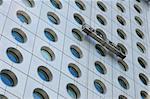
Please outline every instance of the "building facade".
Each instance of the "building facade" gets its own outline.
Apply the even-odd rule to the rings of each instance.
[[[0,99],[150,99],[150,50],[150,6],[143,0],[0,0]],[[94,29],[97,34],[103,34],[102,38],[105,39],[103,36],[106,36],[109,41],[113,42],[126,57],[122,59],[114,54],[107,48],[91,37],[87,35],[82,31],[82,27],[85,23]]]

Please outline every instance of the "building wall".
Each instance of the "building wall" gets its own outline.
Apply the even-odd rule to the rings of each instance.
[[[50,99],[71,99],[70,95],[67,92],[66,86],[70,83],[74,84],[80,91],[80,99],[118,99],[119,95],[123,95],[130,99],[141,99],[140,91],[145,91],[150,94],[150,85],[144,85],[139,78],[139,74],[142,73],[150,79],[150,69],[149,65],[150,55],[150,39],[150,22],[149,18],[150,14],[150,11],[146,3],[141,1],[140,3],[135,0],[101,0],[107,8],[106,12],[102,12],[97,5],[98,1],[94,0],[82,0],[87,8],[84,11],[79,9],[79,7],[75,4],[74,0],[60,0],[62,4],[62,9],[58,9],[53,6],[50,0],[34,0],[36,5],[32,8],[27,6],[23,0],[3,0],[3,2],[0,6],[0,71],[7,69],[11,71],[15,74],[17,78],[17,82],[16,86],[12,87],[5,85],[1,79],[0,82],[0,94],[4,95],[10,99],[32,99],[34,89],[39,88],[43,89],[48,95]],[[72,33],[72,29],[76,28],[81,31],[81,25],[77,23],[73,17],[74,13],[78,13],[80,15],[84,18],[85,22],[95,29],[100,29],[104,31],[107,36],[107,38],[116,44],[120,43],[126,47],[127,51],[126,57],[123,61],[127,64],[128,70],[126,71],[123,70],[118,62],[119,58],[109,53],[107,49],[103,52],[107,54],[104,56],[98,53],[95,47],[98,42],[89,37],[82,32],[82,41],[77,40]],[[11,47],[15,48],[20,51],[23,57],[23,61],[20,63],[15,63],[10,60],[7,55],[7,50]],[[44,66],[49,69],[52,74],[52,80],[48,82],[42,80],[39,76],[37,72],[39,66]],[[27,41],[24,43],[20,43],[13,38],[12,33],[12,28],[17,28],[22,30],[27,36]],[[49,48],[55,53],[55,59],[52,61],[48,61],[43,57],[41,53],[41,49],[44,45]],[[16,13],[20,10],[25,12],[31,17],[31,23],[27,24],[23,23],[18,19]],[[49,28],[56,32],[58,40],[55,42],[50,41],[45,37],[44,32],[45,28]],[[78,78],[74,77],[68,70],[68,66],[71,62],[77,65],[81,72],[81,76]],[[94,85],[94,81],[97,79],[100,80],[106,87],[106,91],[103,95],[97,91]],[[59,17],[60,21],[59,25],[54,24],[48,19],[47,14],[49,12],[53,12]],[[82,52],[82,58],[78,59],[71,53],[70,48],[73,45],[77,46]],[[106,74],[102,74],[97,71],[95,67],[95,63],[97,60],[103,63],[106,69]],[[129,88],[125,89],[119,84],[118,79],[119,76],[123,76],[127,80],[129,84]],[[106,21],[106,25],[102,25],[97,19],[96,17],[98,14],[102,15]],[[126,38],[124,41],[117,33],[118,28],[123,30],[126,34]],[[126,23],[124,26],[119,23],[116,17],[118,15],[122,16],[125,19]],[[142,57],[146,62],[146,68],[141,67],[141,66],[138,62],[138,57]],[[137,42],[140,42],[146,48],[143,54],[137,47]],[[135,30],[136,28],[140,29],[144,34],[144,38],[142,39],[136,34]],[[123,5],[126,11],[123,14],[116,6],[117,2]],[[141,27],[135,20],[135,15],[141,18],[143,22]],[[140,14],[134,9],[134,4],[138,5],[142,10]]]

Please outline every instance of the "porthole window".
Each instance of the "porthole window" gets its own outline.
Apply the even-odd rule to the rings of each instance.
[[[75,38],[80,41],[84,40],[83,39],[83,35],[78,29],[74,28],[73,30],[72,28],[72,33]]]
[[[136,44],[138,49],[141,51],[139,52],[145,53],[146,48],[144,47],[145,46],[140,43],[141,42],[136,42],[138,43]]]
[[[85,22],[84,18],[80,15],[76,13],[74,15],[74,19],[77,20],[75,21],[81,25]]]
[[[124,54],[128,54],[126,53],[128,52],[126,48],[123,44],[119,43],[118,42],[117,46],[120,51]]]
[[[124,40],[127,38],[126,33],[121,29],[117,29],[117,32],[119,36],[120,37]]]
[[[141,99],[149,99],[150,97],[150,96],[147,92],[143,91],[141,91],[140,94],[141,95]]]
[[[78,7],[79,8],[82,10],[85,10],[86,8],[85,4],[80,0],[75,0],[75,3]]]
[[[55,59],[55,55],[53,51],[49,48],[45,46],[41,48],[41,53],[44,59],[46,59],[48,61],[53,61]]]
[[[104,66],[105,65],[98,61],[95,62],[95,67],[98,72],[102,74],[106,74],[107,72],[106,67]]]
[[[119,75],[118,80],[119,84],[125,89],[129,89],[129,83],[128,82],[124,77],[120,76]]]
[[[106,56],[106,51],[101,45],[97,44],[95,46],[96,50],[100,55],[105,56]]]
[[[95,80],[94,83],[94,85],[96,89],[99,93],[104,94],[106,93],[106,87],[103,82],[102,82],[99,80]]]
[[[3,1],[4,0],[0,0],[0,5],[2,5]]]
[[[119,95],[118,99],[126,99],[128,98],[122,95]]]
[[[117,19],[120,24],[122,25],[126,25],[126,21],[125,20],[122,16],[118,15],[117,14]]]
[[[72,54],[77,58],[82,58],[83,55],[82,52],[77,46],[73,45],[70,47],[70,49]]]
[[[49,69],[43,66],[40,66],[40,68],[39,66],[37,71],[39,76],[42,80],[47,81],[47,82],[52,80],[52,75]]]
[[[135,30],[137,35],[142,39],[144,38],[144,33],[139,29],[137,29]]]
[[[59,1],[61,0],[50,0],[51,4],[56,8],[58,9],[62,9],[62,7],[63,7],[61,2]]]
[[[11,32],[14,39],[19,42],[21,43],[25,43],[27,41],[27,37],[25,33],[21,30],[17,28],[13,28]]]
[[[142,1],[140,0],[135,0],[140,3]]]
[[[99,28],[97,29],[96,30],[96,34],[102,38],[104,40],[108,39],[107,38],[107,37],[104,31]]]
[[[127,63],[121,59],[120,60],[119,58],[118,63],[123,71],[127,71],[129,69]]]
[[[138,57],[138,61],[140,65],[144,68],[146,68],[147,64],[147,63],[142,57]]]
[[[0,99],[9,99],[7,97],[1,94],[0,95]]]
[[[69,83],[70,84],[67,84],[66,88],[68,93],[72,99],[76,99],[80,98],[80,92],[78,88],[73,84]]]
[[[77,65],[76,65],[72,63],[71,62],[68,66],[68,69],[71,74],[75,77],[77,78],[81,76],[81,72]]]
[[[12,47],[8,48],[6,52],[8,57],[12,62],[17,63],[21,63],[23,61],[23,57],[19,50],[16,49]]]
[[[143,22],[141,18],[137,16],[135,16],[135,21],[138,23],[136,24],[143,25]]]
[[[33,8],[35,5],[35,4],[34,0],[22,0],[27,7],[29,7]]]
[[[125,9],[123,5],[119,3],[116,4],[116,5],[119,10],[123,13],[125,12]]]
[[[18,80],[16,76],[12,71],[5,69],[3,70],[1,70],[0,74],[0,78],[3,83],[8,86],[13,87],[17,85],[18,81]]]
[[[33,98],[36,99],[49,99],[49,97],[47,93],[42,89],[38,88],[36,88],[35,90],[34,88],[33,94]]]
[[[149,81],[148,77],[142,73],[141,74],[140,72],[139,77],[141,81],[144,85],[148,85]]]
[[[140,13],[142,12],[142,10],[138,5],[134,4],[134,7],[137,12]]]
[[[17,18],[23,23],[30,24],[31,23],[31,19],[29,15],[25,12],[20,10],[18,10],[17,13]]]
[[[54,24],[59,25],[60,24],[60,20],[58,16],[54,13],[52,12],[48,12],[47,15],[48,19]]]
[[[103,2],[99,1],[97,1],[97,5],[101,11],[106,12],[107,8]]]
[[[55,42],[59,39],[58,38],[56,34],[52,29],[46,28],[44,31],[44,33],[46,37],[49,41]]]
[[[106,19],[101,15],[99,14],[95,17],[97,17],[97,19],[99,22],[100,23],[103,25],[106,25],[107,23]]]

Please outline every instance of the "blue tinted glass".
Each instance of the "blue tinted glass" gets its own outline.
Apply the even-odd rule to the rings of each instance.
[[[80,24],[82,24],[82,21],[76,16],[75,15],[75,20]]]
[[[57,24],[57,20],[51,15],[49,15],[48,18],[52,23]]]
[[[38,73],[41,78],[42,79],[46,81],[48,81],[48,77],[45,71],[44,71],[40,69],[38,72]]]
[[[74,90],[73,89],[69,87],[67,90],[68,94],[74,99],[77,99],[77,96]]]
[[[44,99],[42,95],[40,93],[36,92],[34,92],[33,95],[34,99]]]
[[[95,82],[94,83],[95,87],[97,90],[98,91],[101,93],[104,93],[104,91],[102,87],[99,83]]]
[[[127,89],[127,87],[124,81],[120,79],[119,78],[119,82],[122,87],[126,89]]]
[[[79,77],[78,73],[73,67],[69,66],[68,68],[71,74],[75,77]]]
[[[0,74],[0,77],[3,83],[9,86],[13,86],[14,83],[13,82],[12,78],[7,74]]]
[[[98,71],[103,74],[104,74],[104,70],[103,69],[99,64],[95,64],[95,66],[97,70]]]
[[[71,47],[71,51],[74,56],[78,58],[80,58],[80,54],[79,53],[76,49],[72,48]]]
[[[45,36],[46,36],[49,40],[54,42],[55,41],[55,37],[50,33],[48,31],[44,31]]]
[[[18,16],[19,20],[23,23],[27,23],[27,21],[26,17],[20,14],[18,14]]]
[[[52,60],[52,56],[51,55],[48,51],[43,49],[41,52],[43,56],[46,60],[51,61]]]
[[[6,53],[8,54],[7,55],[11,61],[16,62],[14,63],[19,63],[19,61],[17,56],[14,52],[10,51]]]
[[[24,43],[24,38],[21,36],[23,35],[21,35],[16,31],[12,31],[12,34],[15,39],[16,40],[21,43]]]

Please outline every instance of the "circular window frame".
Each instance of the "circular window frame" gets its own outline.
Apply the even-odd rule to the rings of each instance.
[[[47,16],[50,22],[56,25],[59,25],[60,23],[60,18],[53,12],[49,12],[48,11]],[[50,19],[50,17],[51,17],[51,18]],[[54,19],[51,19],[52,18]]]
[[[141,18],[137,16],[134,17],[134,18],[137,24],[141,26],[143,25],[143,22]]]
[[[44,66],[39,66],[37,70],[37,72],[40,78],[44,81],[48,82],[52,80],[53,78],[53,76],[50,70]],[[44,79],[40,77],[39,72],[41,70],[45,73],[48,78],[49,79],[45,80]]]
[[[142,11],[141,7],[136,4],[134,4],[134,8],[140,15],[142,12]]]
[[[107,21],[102,15],[98,14],[97,15],[96,17],[97,19],[100,24],[105,26],[106,24],[107,26]]]
[[[71,52],[73,55],[74,56],[79,59],[83,57],[83,53],[80,48],[75,45],[71,45],[70,48],[70,50],[73,49],[77,51],[79,55],[79,57],[77,57],[71,50]]]
[[[51,29],[47,28],[44,29],[44,34],[46,38],[50,41],[55,42],[59,41],[58,40],[57,34]],[[50,40],[46,34],[45,32],[49,33],[50,36],[51,34],[54,38],[54,40]]]
[[[101,11],[106,12],[107,10],[107,8],[103,2],[99,1],[97,1],[97,5]]]
[[[105,56],[106,56],[107,50],[106,52],[105,48],[102,48],[104,47],[99,44],[96,44],[95,47],[96,50],[100,55]]]
[[[0,94],[0,99],[9,99],[4,95]]]
[[[118,42],[117,47],[123,54],[127,55],[128,54],[128,50],[127,49],[123,44],[119,43]]]
[[[144,39],[144,34],[140,29],[136,29],[135,31],[139,38]]]
[[[72,76],[76,77],[77,78],[81,77],[81,71],[79,67],[75,64],[73,63],[69,63],[68,68],[68,69],[70,73],[71,74],[72,74]],[[75,76],[73,75],[69,69],[69,67],[73,68],[77,73],[77,76]]]
[[[126,11],[124,6],[120,3],[118,3],[117,1],[116,6],[120,12],[121,11],[122,13],[126,13],[124,12]]]
[[[74,13],[73,17],[74,16],[74,19],[78,24],[83,25],[85,22],[84,18],[80,14],[77,13]],[[78,21],[78,20],[80,20]],[[80,22],[79,22],[80,21]]]
[[[117,31],[118,36],[124,40],[128,39],[127,38],[127,35],[126,34],[122,29],[118,28]]]
[[[121,87],[127,90],[131,87],[130,86],[127,80],[127,79],[122,76],[119,76],[118,78],[118,82]],[[123,83],[126,85],[124,87],[121,82],[120,81],[120,80],[124,82]]]
[[[85,9],[86,11],[86,7],[84,3],[80,0],[75,0],[75,3],[79,9],[84,11]],[[80,6],[79,7],[79,5],[80,5]]]
[[[107,37],[105,33],[102,29],[98,28],[96,30],[96,34],[102,38],[103,40],[107,40]]]
[[[145,97],[145,99],[149,99],[150,97],[150,96],[147,92],[142,90],[140,93],[140,94],[142,98]]]
[[[7,48],[6,52],[7,56],[9,59],[10,60],[15,63],[19,63],[18,64],[23,62],[23,57],[21,53],[18,49],[12,47],[8,47],[10,48]],[[12,53],[13,53],[17,59],[19,61],[16,62],[11,59],[10,58],[8,55],[8,54]]]
[[[56,8],[58,9],[62,9],[63,7],[61,2],[59,1],[61,0],[50,0],[51,4]]]
[[[122,16],[118,15],[116,17],[119,23],[123,26],[127,25],[126,24],[126,21],[125,20]]]
[[[118,63],[119,65],[123,71],[128,71],[129,69],[129,68],[127,64],[124,60],[120,59],[119,58]]]
[[[79,91],[78,87],[71,83],[69,83],[68,85],[67,83],[66,89],[68,93],[69,96],[73,98],[75,97],[73,97],[69,94],[68,89],[70,89],[70,87],[72,91],[73,90],[74,91],[76,95],[76,99],[79,99],[81,95],[80,90]]]
[[[143,84],[146,85],[146,86],[149,85],[150,82],[148,78],[145,74],[142,73],[139,74],[139,78]],[[142,79],[144,79],[142,80]],[[143,80],[145,80],[143,81]],[[145,82],[144,81],[145,81]]]
[[[1,69],[0,75],[4,74],[3,75],[5,74],[5,75],[9,76],[9,78],[13,81],[13,85],[7,85],[2,79],[2,82],[6,85],[10,87],[15,87],[18,83],[18,79],[16,75],[14,75],[16,74],[11,71],[7,69],[3,69],[2,71]]]
[[[147,67],[147,63],[142,57],[138,57],[138,62],[142,68],[146,69]]]
[[[32,8],[35,7],[35,3],[34,0],[22,0],[24,4],[28,7]]]
[[[123,95],[119,95],[118,99],[127,99],[127,97]]]
[[[136,44],[138,49],[141,53],[145,53],[146,49],[145,47],[142,43],[138,42]]]
[[[54,53],[49,47],[43,46],[42,48],[41,46],[41,51],[43,50],[47,52],[51,58],[51,60],[46,59],[46,58],[42,53],[42,51],[41,54],[46,61],[54,61],[55,59],[55,54]]]
[[[27,38],[26,33],[22,31],[22,30],[17,28],[13,28],[11,32],[14,39],[20,43],[26,43],[27,42]],[[13,34],[13,32],[17,32],[23,39],[23,42],[21,42],[17,40],[16,39]]]
[[[47,93],[42,89],[41,88],[37,88],[33,90],[33,94],[36,93],[36,94],[40,94],[43,98],[44,99],[49,99],[49,97]],[[33,96],[34,98],[34,95]]]
[[[94,79],[94,84],[95,88],[99,93],[104,94],[106,93],[107,89],[104,83],[101,81],[97,79],[95,81]],[[96,85],[96,83],[100,85],[103,89],[103,92],[101,92],[98,90],[97,89],[95,83]]]
[[[83,41],[83,34],[80,32],[81,31],[75,28],[73,28],[72,31],[73,36],[79,41]]]
[[[19,18],[19,15],[22,15],[26,20],[26,21],[22,23],[30,24],[31,23],[31,19],[29,15],[25,12],[21,10],[18,10],[16,13],[18,19],[22,22]]]
[[[107,72],[106,66],[102,63],[100,61],[96,61],[95,64],[95,66],[96,70],[101,74],[105,75]],[[97,66],[98,66],[103,69],[103,72],[100,72],[96,67]]]

